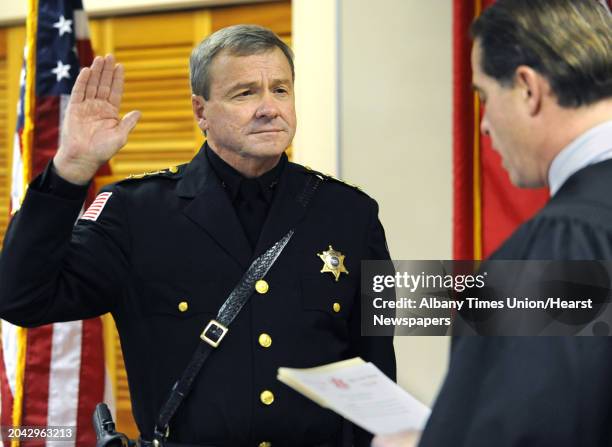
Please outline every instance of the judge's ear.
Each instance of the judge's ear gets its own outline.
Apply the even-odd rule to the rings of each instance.
[[[519,91],[522,96],[528,112],[532,116],[536,114],[540,111],[542,101],[548,82],[542,75],[529,66],[521,65],[516,69],[515,76],[515,87],[519,89]]]
[[[199,128],[205,133],[208,128],[208,123],[206,117],[206,100],[200,95],[192,94],[192,108],[195,120]]]

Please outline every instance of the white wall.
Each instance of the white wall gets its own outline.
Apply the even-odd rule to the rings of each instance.
[[[418,0],[293,0],[293,36],[297,71],[296,92],[298,103],[298,133],[294,146],[296,159],[317,169],[336,173],[349,182],[358,184],[378,201],[392,256],[396,259],[451,259],[452,209],[451,109],[452,101],[451,56],[451,0],[422,1]],[[399,383],[429,405],[433,402],[446,370],[449,339],[442,337],[396,337]]]
[[[338,162],[338,138],[339,134],[338,119],[338,41],[337,4],[336,0],[292,0],[292,43],[295,54],[296,80],[295,89],[298,126],[293,145],[293,159],[297,162],[329,174],[336,175]]]
[[[393,259],[451,259],[452,209],[452,160],[451,156],[452,80],[451,75],[452,45],[451,0],[422,1],[418,0],[342,0],[340,11],[341,40],[340,111],[341,133],[340,156],[340,175],[350,182],[359,184],[380,203],[380,219],[385,227]],[[396,337],[399,382],[427,403],[432,403],[446,370],[448,339],[444,337]]]

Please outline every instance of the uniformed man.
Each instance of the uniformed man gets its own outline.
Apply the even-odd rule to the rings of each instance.
[[[496,260],[612,260],[612,71],[612,14],[596,0],[498,0],[471,25],[474,42],[472,53],[473,84],[485,107],[480,129],[490,136],[513,183],[521,187],[550,187],[551,198],[544,208],[515,232],[490,258]],[[373,445],[381,447],[436,447],[441,446],[490,447],[555,446],[612,446],[612,339],[608,337],[466,337],[454,337],[448,373],[422,436],[415,433],[376,438]]]
[[[123,69],[110,55],[98,58],[78,75],[65,116],[60,149],[44,173],[32,181],[21,208],[8,229],[0,262],[0,317],[24,327],[87,318],[111,312],[119,330],[131,392],[133,412],[145,446],[152,439],[158,414],[198,345],[203,343],[200,335],[252,263],[292,229],[294,235],[264,277],[255,282],[249,298],[218,347],[212,351],[169,425],[169,445],[212,446],[316,446],[369,445],[369,435],[347,425],[338,415],[320,407],[276,380],[278,366],[310,367],[358,355],[372,362],[394,379],[395,363],[391,337],[360,337],[360,260],[389,258],[375,201],[355,188],[288,161],[285,152],[295,133],[293,52],[271,31],[257,26],[233,26],[214,33],[195,48],[190,59],[193,113],[208,140],[189,164],[133,177],[105,188],[73,228],[86,194],[87,186],[98,169],[124,145],[140,114],[134,110],[120,119],[118,113],[123,91]]]

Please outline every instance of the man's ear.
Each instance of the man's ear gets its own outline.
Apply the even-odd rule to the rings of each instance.
[[[192,108],[194,116],[198,126],[204,134],[206,132],[208,127],[208,123],[206,117],[206,110],[207,102],[202,96],[198,95],[192,94]]]
[[[527,108],[528,113],[532,116],[537,114],[540,111],[547,84],[545,78],[532,68],[528,66],[522,65],[516,69],[515,76],[515,87],[519,89],[519,93],[522,97]]]

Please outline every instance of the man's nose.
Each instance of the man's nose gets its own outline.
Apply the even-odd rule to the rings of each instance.
[[[279,114],[279,110],[277,102],[273,95],[269,92],[266,92],[262,97],[259,105],[256,111],[256,118],[276,118]]]

